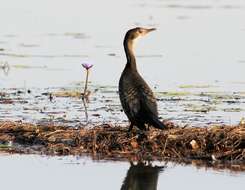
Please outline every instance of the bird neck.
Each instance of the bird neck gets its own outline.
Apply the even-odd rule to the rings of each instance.
[[[133,40],[131,40],[125,39],[124,42],[124,47],[127,60],[127,62],[126,67],[136,71],[137,69],[136,65],[136,61],[134,53],[133,48],[134,43]]]

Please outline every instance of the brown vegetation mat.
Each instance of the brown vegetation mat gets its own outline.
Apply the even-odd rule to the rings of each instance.
[[[51,155],[77,155],[88,154],[97,159],[126,159],[135,161],[144,160],[175,160],[189,162],[196,160],[197,165],[201,165],[202,161],[206,161],[218,164],[224,161],[229,161],[229,163],[234,163],[232,167],[237,167],[237,170],[245,170],[245,125],[231,126],[216,126],[204,128],[198,128],[190,127],[182,128],[174,126],[171,123],[167,124],[169,129],[163,131],[152,129],[143,133],[137,130],[128,133],[126,127],[112,126],[108,124],[86,128],[76,129],[57,126],[38,126],[30,124],[7,122],[0,122],[0,151],[23,153],[35,153]]]

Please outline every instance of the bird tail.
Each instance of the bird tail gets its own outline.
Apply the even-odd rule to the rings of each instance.
[[[157,117],[153,117],[149,123],[150,124],[154,127],[160,129],[166,129],[166,127]]]

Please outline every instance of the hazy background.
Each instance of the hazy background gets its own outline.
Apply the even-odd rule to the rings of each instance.
[[[88,61],[95,64],[91,77],[92,81],[102,84],[111,84],[116,85],[125,63],[125,58],[122,45],[122,41],[126,31],[134,26],[157,27],[157,31],[138,42],[136,50],[138,57],[138,66],[141,73],[151,85],[158,85],[162,90],[182,84],[213,83],[218,81],[225,82],[231,89],[235,88],[235,83],[244,83],[245,58],[244,54],[245,44],[245,8],[245,2],[241,0],[152,0],[141,0],[119,1],[110,0],[96,1],[72,0],[68,1],[52,0],[35,1],[29,0],[16,1],[12,0],[1,0],[0,13],[1,30],[0,35],[0,47],[7,49],[0,56],[0,60],[8,61],[10,65],[18,64],[35,66],[40,68],[24,70],[13,68],[7,79],[0,74],[0,84],[6,86],[23,86],[24,81],[28,86],[51,86],[68,84],[82,79],[81,62]]]

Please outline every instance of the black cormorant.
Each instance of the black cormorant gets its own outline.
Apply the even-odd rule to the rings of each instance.
[[[150,32],[155,30],[155,28],[148,29],[144,28],[137,27],[128,31],[125,36],[124,41],[124,47],[126,55],[127,61],[126,65],[121,75],[119,83],[119,94],[121,103],[124,111],[128,118],[131,123],[129,129],[129,131],[135,126],[142,130],[146,130],[146,124],[147,124],[159,129],[164,129],[165,125],[159,121],[158,116],[157,106],[156,99],[152,91],[148,85],[140,75],[137,70],[136,64],[136,60],[134,55],[133,48],[135,39],[145,35]]]

